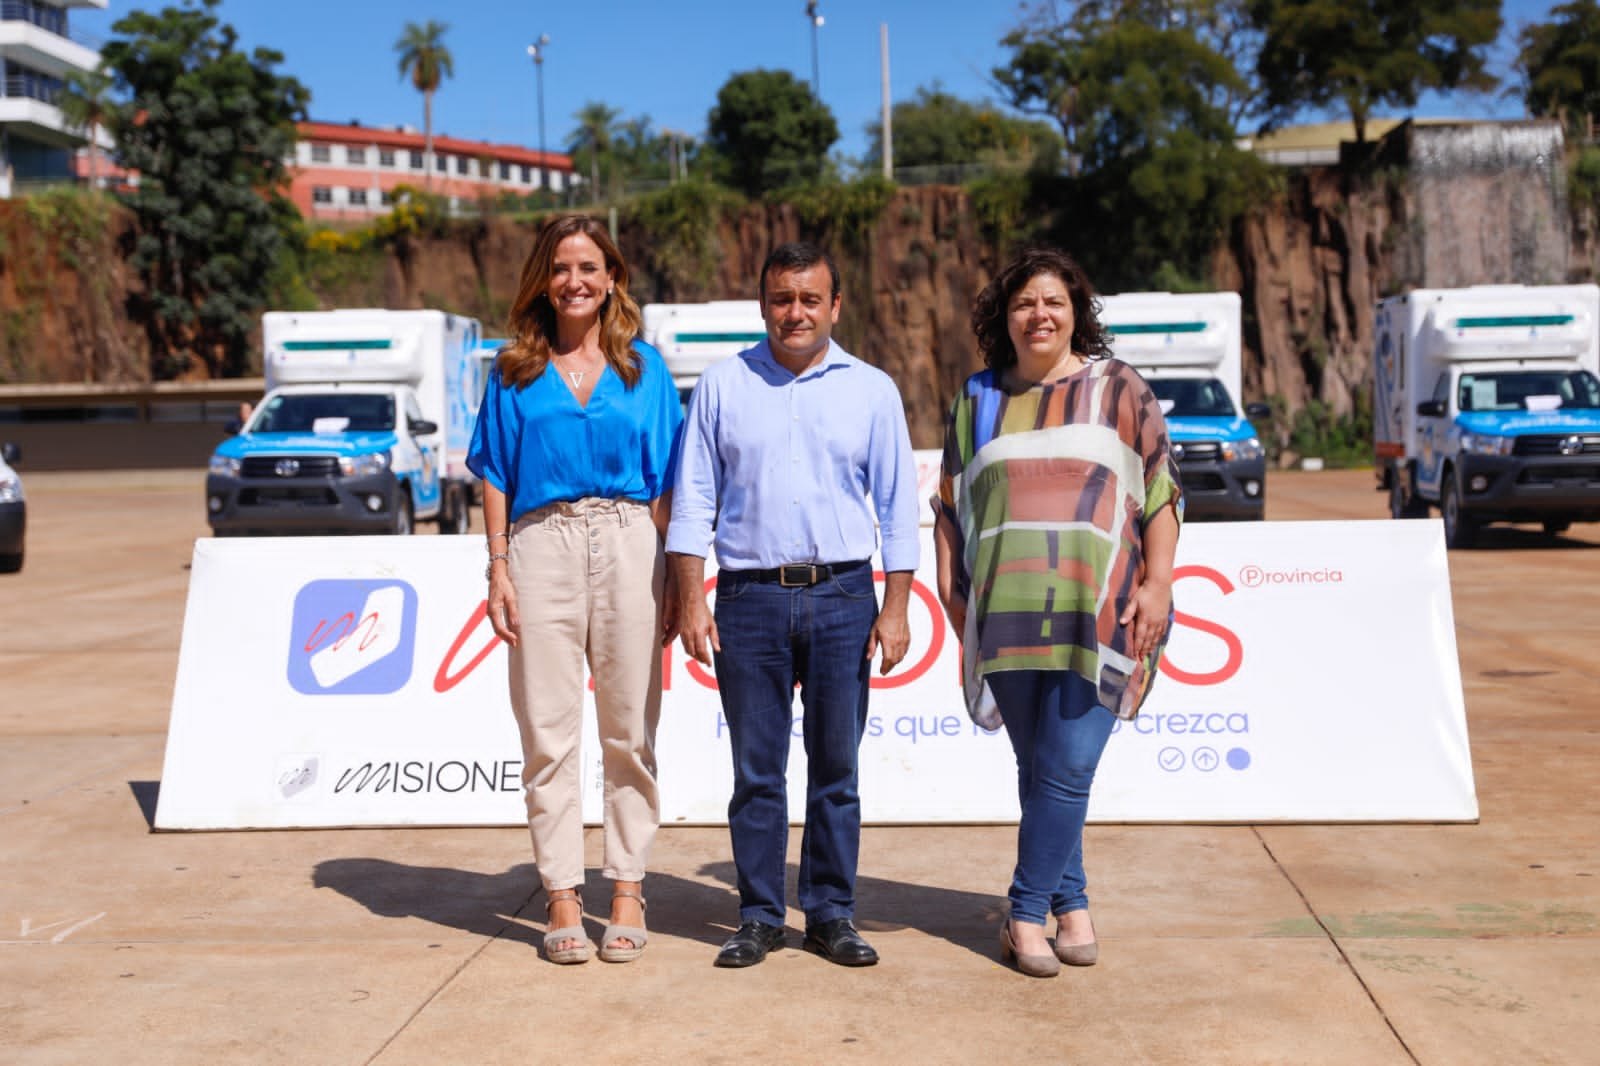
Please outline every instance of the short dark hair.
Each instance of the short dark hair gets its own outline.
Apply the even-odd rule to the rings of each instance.
[[[779,245],[770,252],[762,266],[759,279],[759,299],[765,301],[765,282],[770,270],[784,271],[805,270],[824,262],[829,270],[831,282],[830,299],[838,299],[841,289],[840,272],[831,255],[820,247],[809,242],[795,241]]]
[[[1081,266],[1068,254],[1054,247],[1036,246],[1025,250],[996,276],[976,298],[971,317],[971,324],[985,365],[998,372],[1017,364],[1017,355],[1011,342],[1007,321],[1009,300],[1033,278],[1043,274],[1056,276],[1067,288],[1075,317],[1070,350],[1087,358],[1099,358],[1111,355],[1109,335],[1097,317],[1098,303],[1093,286]]]

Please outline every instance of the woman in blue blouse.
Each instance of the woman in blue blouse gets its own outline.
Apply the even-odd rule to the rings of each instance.
[[[675,636],[674,597],[667,588],[663,547],[682,406],[660,353],[638,339],[641,313],[627,292],[628,270],[604,226],[585,216],[560,216],[544,224],[524,265],[509,322],[510,342],[498,355],[476,425],[467,465],[482,478],[489,553],[487,610],[495,632],[510,648],[510,693],[524,752],[523,784],[535,857],[547,896],[546,956],[558,964],[586,962],[593,949],[582,924],[583,841],[580,759],[585,660],[592,675],[605,785],[603,874],[615,881],[609,919],[598,952],[603,961],[631,962],[646,944],[642,882],[659,818],[654,741],[660,705],[662,647]]]

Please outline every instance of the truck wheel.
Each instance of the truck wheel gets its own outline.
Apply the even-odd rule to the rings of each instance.
[[[1444,524],[1447,544],[1449,548],[1470,548],[1477,537],[1478,524],[1463,512],[1460,499],[1460,491],[1452,473],[1446,473],[1444,491],[1441,508]]]
[[[451,535],[463,535],[470,531],[470,501],[468,492],[460,488],[446,490],[444,502],[437,521],[440,534]]]
[[[18,572],[23,568],[24,554],[20,553],[0,555],[0,573],[13,573]]]
[[[1567,532],[1570,528],[1572,522],[1564,520],[1547,520],[1542,523],[1542,528],[1546,534],[1557,535]]]
[[[1428,508],[1426,503],[1414,495],[1409,489],[1409,474],[1398,467],[1390,470],[1389,483],[1389,506],[1392,519],[1407,519],[1424,518],[1428,516]]]
[[[414,526],[412,505],[408,494],[401,497],[398,505],[395,510],[394,521],[390,531],[392,535],[403,536],[413,534]]]

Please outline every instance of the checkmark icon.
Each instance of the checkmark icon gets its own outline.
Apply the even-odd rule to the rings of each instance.
[[[1175,772],[1182,769],[1185,763],[1185,754],[1181,749],[1174,747],[1165,747],[1158,754],[1158,763],[1162,769],[1168,772]]]

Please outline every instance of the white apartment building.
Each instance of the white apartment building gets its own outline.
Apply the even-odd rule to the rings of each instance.
[[[73,152],[88,140],[85,134],[69,126],[55,102],[65,76],[70,70],[94,70],[100,59],[98,49],[74,38],[69,28],[69,9],[88,7],[105,9],[109,0],[0,0],[0,198],[9,198],[20,184],[35,181],[71,180]]]

